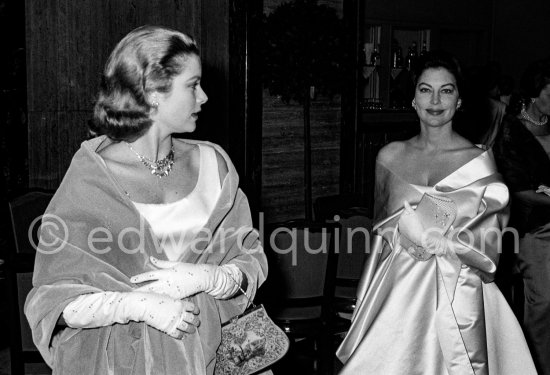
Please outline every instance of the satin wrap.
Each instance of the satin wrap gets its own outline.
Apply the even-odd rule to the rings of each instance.
[[[79,329],[67,328],[55,333],[56,324],[66,305],[81,294],[105,291],[129,292],[136,286],[129,281],[131,276],[154,269],[149,260],[150,255],[167,259],[149,224],[143,219],[96,152],[108,139],[100,137],[82,143],[46,212],[43,222],[33,278],[33,288],[26,300],[25,312],[32,330],[34,342],[54,374],[213,374],[216,351],[221,339],[221,323],[244,311],[248,303],[243,295],[227,300],[217,300],[203,292],[190,299],[200,308],[200,325],[197,332],[177,340],[143,323],[118,324],[92,329]],[[252,228],[251,214],[246,197],[238,187],[238,175],[227,154],[218,146],[207,142],[202,142],[213,147],[225,160],[229,171],[223,181],[221,195],[207,223],[196,239],[197,250],[189,251],[182,255],[181,262],[219,264],[234,263],[245,273],[248,280],[247,294],[254,296],[257,289],[267,276],[267,262],[259,240],[259,233]],[[96,233],[94,238],[108,239],[90,246],[89,236],[95,228],[103,228],[113,237],[110,241],[104,231]],[[200,142],[187,140],[188,144]]]
[[[353,315],[351,328],[337,351],[337,356],[345,365],[341,374],[420,375],[490,375],[536,374],[521,328],[503,296],[493,282],[501,247],[497,231],[505,227],[508,219],[509,193],[496,170],[492,152],[486,151],[447,176],[432,187],[409,184],[378,162],[375,194],[376,234],[371,240],[374,247],[366,263],[358,291],[358,303]],[[417,204],[425,192],[450,198],[456,203],[458,210],[457,216],[447,236],[452,239],[454,250],[435,256],[424,262],[415,260],[399,246],[397,222],[405,200]]]

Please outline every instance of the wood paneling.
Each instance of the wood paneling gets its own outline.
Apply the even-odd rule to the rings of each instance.
[[[29,130],[28,134],[29,140],[29,161],[33,161],[29,166],[30,179],[29,183],[31,187],[38,187],[46,189],[55,189],[65,173],[70,163],[72,156],[86,136],[87,129],[85,125],[91,116],[91,112],[87,111],[34,111],[29,113]]]
[[[321,5],[325,5],[334,8],[340,16],[342,16],[343,10],[343,0],[317,0],[317,4]],[[289,0],[264,0],[264,10],[266,14],[270,13],[277,7],[283,3],[289,2]]]
[[[303,108],[299,105],[286,105],[275,97],[271,97],[268,92],[264,90],[264,97],[262,135],[262,178],[261,209],[265,214],[265,219],[267,223],[286,220],[292,218],[304,216],[304,205],[303,122]]]
[[[267,90],[264,94],[262,148],[262,204],[261,209],[265,214],[265,222],[269,223],[305,217],[304,206],[304,151],[303,128],[303,106],[296,103],[288,104],[282,103],[279,98],[270,96]],[[341,105],[339,98],[333,101],[323,98],[312,101],[311,107],[311,126],[312,194],[313,202],[317,197],[337,194],[339,190]]]
[[[89,110],[97,91],[100,75],[108,54],[120,39],[129,31],[138,26],[146,24],[159,24],[178,29],[200,38],[200,24],[197,24],[197,9],[200,5],[199,1],[183,1],[162,0],[151,2],[144,0],[124,0],[112,1],[82,0],[78,1],[66,0],[33,1],[27,0],[26,4],[29,111],[68,110]]]

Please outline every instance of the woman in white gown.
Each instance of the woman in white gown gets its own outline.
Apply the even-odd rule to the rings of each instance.
[[[381,251],[371,254],[365,267],[358,293],[358,304],[353,316],[351,328],[336,354],[344,364],[341,374],[420,375],[478,375],[535,374],[533,363],[518,322],[493,281],[500,251],[499,232],[507,223],[509,194],[496,169],[492,154],[477,147],[453,131],[452,118],[460,104],[460,68],[455,58],[446,53],[434,51],[419,62],[413,105],[420,119],[420,134],[406,141],[390,143],[381,150],[377,158],[375,197],[375,217],[383,245]],[[413,210],[425,193],[447,202],[447,206],[456,209],[427,211],[433,218]],[[430,223],[448,220],[447,231],[433,231]]]
[[[202,69],[198,46],[192,38],[178,31],[158,26],[143,26],[132,31],[119,42],[108,59],[95,108],[95,131],[102,135],[82,143],[43,218],[33,278],[33,288],[26,300],[25,312],[32,330],[34,342],[54,374],[140,374],[145,375],[176,374],[213,375],[216,365],[216,351],[221,341],[221,324],[246,310],[249,301],[242,291],[252,298],[267,274],[267,262],[260,243],[258,231],[254,230],[246,197],[239,187],[236,169],[222,148],[209,142],[183,139],[174,135],[194,132],[199,114],[208,97],[201,87]]]

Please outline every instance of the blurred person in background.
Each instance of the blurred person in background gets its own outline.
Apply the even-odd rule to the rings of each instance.
[[[517,264],[524,280],[525,302],[523,327],[540,375],[550,375],[550,157],[550,125],[547,120],[550,115],[550,60],[531,63],[522,76],[520,91],[522,102],[519,113],[511,113],[505,116],[494,147],[497,164],[512,194],[512,208],[510,225],[518,230],[521,237],[517,257]]]

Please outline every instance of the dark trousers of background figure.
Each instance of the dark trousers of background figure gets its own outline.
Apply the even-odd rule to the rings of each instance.
[[[546,225],[544,229],[531,234],[527,233],[520,241],[518,256],[518,265],[524,281],[525,295],[525,305],[523,327],[534,360],[540,375],[550,375],[550,225]]]

